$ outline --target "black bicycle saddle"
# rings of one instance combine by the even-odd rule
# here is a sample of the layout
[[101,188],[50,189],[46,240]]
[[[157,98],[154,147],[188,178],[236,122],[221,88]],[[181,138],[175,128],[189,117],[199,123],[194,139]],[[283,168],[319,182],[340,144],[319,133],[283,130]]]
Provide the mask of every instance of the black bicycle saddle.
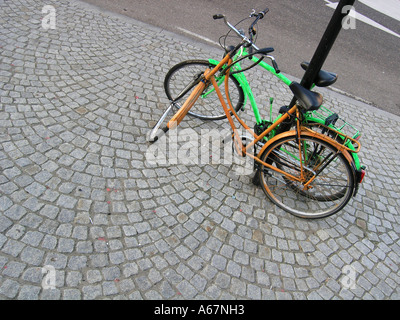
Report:
[[296,82],[292,82],[290,86],[289,86],[291,90],[295,97],[306,110],[309,111],[317,110],[321,105],[323,100],[323,96],[319,93],[315,92],[313,92],[305,88],[298,83]]
[[[323,70],[320,70],[318,74],[317,78],[315,82],[316,86],[321,87],[326,87],[331,85],[336,82],[337,78],[338,80],[338,75],[334,73]],[[303,62],[302,61],[301,66],[306,71],[309,65],[309,62]]]

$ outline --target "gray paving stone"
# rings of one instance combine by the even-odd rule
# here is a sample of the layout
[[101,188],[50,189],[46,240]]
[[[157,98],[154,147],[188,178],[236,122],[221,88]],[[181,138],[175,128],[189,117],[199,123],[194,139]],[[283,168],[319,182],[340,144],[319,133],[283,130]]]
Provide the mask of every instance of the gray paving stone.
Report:
[[0,287],[0,294],[1,294],[6,297],[12,299],[16,298],[17,295],[20,287],[20,285],[17,281],[10,279],[6,279],[2,284]]
[[69,259],[68,266],[71,270],[81,270],[87,267],[87,257],[85,256],[74,256]]
[[37,286],[27,285],[23,285],[21,288],[17,297],[18,300],[37,300],[39,299],[39,295],[41,288]]
[[44,255],[45,251],[37,249],[29,246],[26,246],[22,251],[20,256],[22,261],[35,266],[40,266],[42,262]]
[[48,290],[43,290],[41,294],[40,295],[40,300],[60,300],[61,296],[61,290],[57,289],[46,289]]
[[4,215],[9,218],[13,220],[19,220],[25,215],[27,211],[23,207],[18,205],[14,205],[9,209],[4,212]]
[[[93,300],[102,295],[103,294],[102,287],[99,285],[95,285],[91,286],[84,286],[82,289],[83,299],[86,300]],[[75,291],[73,296],[70,292],[70,298],[75,296],[76,298],[76,294]]]

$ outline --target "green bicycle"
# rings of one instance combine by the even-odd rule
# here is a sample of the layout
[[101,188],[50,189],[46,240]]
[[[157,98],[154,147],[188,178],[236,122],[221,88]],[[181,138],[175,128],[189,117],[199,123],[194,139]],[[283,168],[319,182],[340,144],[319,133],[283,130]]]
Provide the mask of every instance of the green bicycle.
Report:
[[[297,84],[281,74],[274,57],[269,54],[275,49],[271,48],[260,49],[254,45],[254,37],[257,33],[256,28],[258,21],[264,17],[268,9],[257,14],[253,12],[249,17],[254,19],[248,30],[249,37],[228,22],[224,15],[215,15],[214,20],[223,18],[230,31],[225,36],[224,45],[225,55],[235,53],[231,58],[230,63],[222,65],[219,61],[213,59],[205,60],[189,60],[181,62],[170,69],[166,75],[164,82],[165,92],[171,103],[161,118],[150,132],[149,141],[155,142],[159,135],[159,128],[173,108],[185,109],[177,118],[180,122],[186,113],[204,120],[221,120],[230,115],[217,107],[221,100],[222,95],[226,96],[231,107],[231,115],[243,110],[249,100],[255,117],[255,123],[254,130],[255,136],[262,136],[257,143],[248,143],[263,150],[263,144],[267,145],[281,134],[288,131],[300,121],[302,126],[307,127],[314,132],[327,136],[346,148],[350,151],[351,157],[350,165],[354,183],[353,197],[357,193],[358,187],[366,173],[361,165],[354,144],[361,137],[360,132],[337,115],[323,106],[316,108],[303,109],[297,117],[293,117],[289,112],[293,106],[281,107],[279,116],[273,121],[262,119],[249,83],[244,72],[258,65],[276,77],[293,91]],[[256,174],[253,182],[257,184],[266,177],[271,175],[269,165],[273,162],[277,171],[288,168],[288,164],[281,160],[285,157],[291,166],[304,165],[293,147],[292,142],[287,142],[270,154],[266,165],[255,164]],[[315,201],[322,202],[335,201],[344,197],[343,204],[348,201],[349,197],[348,187],[334,187],[335,191],[328,196],[306,191],[291,179],[286,176],[274,180],[285,184],[297,194]],[[310,167],[325,161],[322,155],[328,149],[326,145],[318,145],[310,139],[302,144]],[[337,79],[337,74],[321,70],[313,86],[325,87],[334,83]],[[231,30],[242,39],[242,43],[249,44],[235,47],[226,47],[225,42]],[[213,81],[204,81],[205,70],[213,70]],[[205,87],[196,93],[195,103],[188,102],[202,81]],[[304,212],[298,215],[295,210],[287,210],[294,214],[304,217],[314,217]],[[349,127],[356,131],[350,136],[344,133]],[[250,66],[242,66],[242,62],[251,61]],[[272,66],[262,60],[266,58],[271,60]],[[228,76],[230,84],[229,89],[225,84]],[[309,66],[305,62],[300,65],[305,69]],[[270,99],[270,113],[271,115],[273,98]],[[161,129],[165,132],[171,127],[169,125]],[[280,200],[269,197],[279,205]],[[332,214],[336,210],[327,212]],[[338,125],[341,120],[343,125]],[[317,217],[327,216],[322,214]]]
[[[230,73],[230,79],[229,97],[237,113],[244,108],[249,100],[255,119],[255,132],[259,134],[281,117],[287,109],[281,107],[279,118],[266,120],[261,117],[253,92],[244,72],[258,65],[277,78],[288,87],[292,84],[291,80],[281,73],[274,57],[270,55],[264,56],[271,60],[273,67],[255,55],[251,55],[253,47],[248,48],[244,47],[233,57],[234,64]],[[183,61],[172,67],[165,76],[164,85],[165,92],[174,107],[180,108],[180,101],[184,102],[204,72],[205,68],[213,68],[220,62],[210,58],[209,60],[189,60]],[[326,125],[340,132],[345,132],[346,128],[350,132],[353,139],[360,139],[361,135],[358,130],[322,105],[319,110],[304,113],[304,121],[311,126],[318,124]],[[226,116],[221,109],[215,107],[220,102],[213,87],[206,88],[194,106],[187,113],[202,120],[225,120]],[[314,85],[318,87],[327,87],[335,83],[337,79],[337,74],[321,70]],[[254,37],[257,33],[256,26],[259,19],[255,19],[249,28],[249,40],[254,44]],[[224,18],[225,24],[240,36],[244,36],[243,31],[238,30],[221,15],[215,15],[214,19]],[[220,86],[221,92],[225,94],[223,85],[226,73],[222,70],[216,80]],[[353,153],[355,167],[358,175],[362,174],[362,167],[357,154]],[[289,130],[291,126],[286,124],[286,128],[281,127],[271,133],[269,138],[274,137],[277,133]],[[242,68],[240,61],[250,59],[254,63],[246,68]],[[225,47],[225,43],[230,31],[224,37],[224,45],[220,42],[226,53],[232,48]],[[306,70],[309,62],[302,62],[301,67]],[[274,98],[270,98],[270,115],[272,112],[272,105]],[[253,12],[248,18],[254,18],[257,13]]]

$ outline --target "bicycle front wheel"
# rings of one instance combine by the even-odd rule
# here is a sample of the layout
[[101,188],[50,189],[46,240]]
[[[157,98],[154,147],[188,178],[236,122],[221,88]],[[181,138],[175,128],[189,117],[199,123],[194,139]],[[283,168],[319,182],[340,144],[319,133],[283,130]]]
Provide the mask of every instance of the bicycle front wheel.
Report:
[[[190,94],[207,68],[213,68],[216,66],[205,60],[188,60],[180,63],[171,68],[166,75],[164,82],[164,88],[168,99],[175,102],[175,106],[179,107],[186,99]],[[212,84],[209,84],[204,90],[202,94],[188,113],[193,116],[205,120],[218,120],[226,118],[226,116],[221,105],[218,97]],[[232,105],[236,112],[244,105],[244,93],[239,83],[234,76],[230,75],[229,80],[230,84],[229,95]],[[221,73],[214,76],[224,97],[226,97],[224,83],[225,75]]]
[[[278,140],[268,147],[261,157],[262,161],[273,166],[276,170],[261,165],[258,172],[260,183],[265,193],[271,201],[286,211],[296,216],[304,218],[320,218],[329,216],[343,209],[350,199],[355,188],[354,176],[350,165],[342,153],[338,152],[336,148],[325,141],[315,137],[301,136],[299,140],[293,135]],[[306,184],[311,178],[315,178],[307,187]]]

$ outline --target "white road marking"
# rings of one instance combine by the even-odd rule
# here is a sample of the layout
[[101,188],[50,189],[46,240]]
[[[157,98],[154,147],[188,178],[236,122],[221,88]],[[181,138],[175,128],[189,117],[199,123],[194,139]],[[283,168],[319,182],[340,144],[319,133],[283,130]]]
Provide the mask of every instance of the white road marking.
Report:
[[180,27],[175,27],[179,30],[187,34],[200,39],[209,43],[213,44],[214,45],[218,45],[219,47],[219,43],[217,42],[200,35],[185,29]]
[[372,0],[358,0],[362,3],[370,7],[375,10],[388,16],[399,21],[400,21],[400,0],[386,0],[382,1]]
[[[381,30],[400,38],[400,35],[389,29],[369,18],[357,12],[353,9],[352,9],[349,15],[356,18],[356,19],[361,21]],[[338,2],[334,3],[328,0],[323,0],[325,1],[327,6],[331,8],[336,9]]]

